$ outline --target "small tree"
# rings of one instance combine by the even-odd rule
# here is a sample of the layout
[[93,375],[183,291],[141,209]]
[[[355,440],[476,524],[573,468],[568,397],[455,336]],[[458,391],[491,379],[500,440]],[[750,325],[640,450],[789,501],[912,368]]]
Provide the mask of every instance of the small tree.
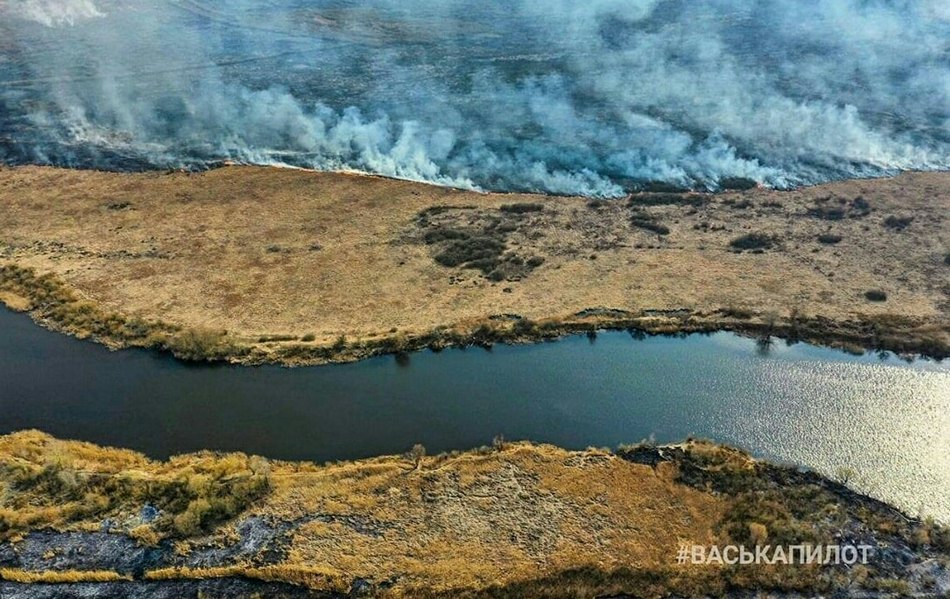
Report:
[[492,446],[496,451],[501,452],[506,448],[507,444],[503,435],[498,435],[493,438]]
[[409,457],[413,462],[416,469],[420,468],[422,460],[426,455],[426,451],[425,447],[421,444],[416,443],[412,448],[409,453]]
[[853,479],[856,473],[854,469],[850,467],[839,467],[836,472],[837,481],[843,485],[848,485],[851,480]]

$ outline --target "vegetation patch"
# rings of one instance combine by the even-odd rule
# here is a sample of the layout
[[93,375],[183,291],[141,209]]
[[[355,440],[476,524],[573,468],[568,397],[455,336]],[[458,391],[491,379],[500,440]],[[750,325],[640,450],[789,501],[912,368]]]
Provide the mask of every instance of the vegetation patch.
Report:
[[660,236],[664,236],[670,233],[670,228],[659,222],[655,216],[637,210],[631,217],[630,222],[634,227],[650,231]]
[[631,196],[628,201],[628,206],[632,208],[654,206],[681,206],[700,207],[708,203],[708,198],[702,194],[690,193],[639,193]]
[[[631,446],[570,452],[551,446],[495,439],[476,450],[431,455],[418,443],[404,454],[322,465],[266,461],[237,454],[191,454],[160,463],[130,451],[63,441],[33,431],[0,437],[0,503],[30,512],[62,506],[84,493],[94,505],[101,480],[112,480],[115,506],[68,520],[51,518],[52,511],[0,544],[0,555],[19,554],[0,576],[23,584],[132,581],[168,581],[183,596],[194,596],[195,581],[219,578],[251,579],[296,584],[302,595],[396,598],[575,599],[582,597],[686,597],[738,595],[756,592],[813,596],[844,588],[857,592],[888,588],[926,596],[926,583],[910,573],[915,570],[945,576],[950,534],[935,522],[910,517],[810,471],[761,463],[740,450],[692,439],[672,447],[646,441]],[[685,566],[673,562],[683,543],[724,546],[870,545],[875,553],[866,565],[812,564]],[[92,544],[110,535],[98,531],[107,517],[113,535],[124,534],[152,545],[137,558],[118,554],[132,545],[125,539],[111,539],[120,548],[91,557],[69,548],[47,565],[46,548],[54,553],[79,535]],[[192,527],[207,510],[190,507],[200,502],[224,506],[222,519]],[[406,556],[422,556],[435,552],[451,552],[452,567]],[[137,524],[143,505],[151,506],[151,523]],[[112,596],[113,586],[96,587],[97,595]],[[41,473],[55,463],[56,476]],[[211,482],[226,490],[208,491]],[[487,552],[503,558],[486,561]]]
[[825,196],[816,199],[814,205],[806,211],[807,215],[824,220],[836,221],[848,218],[862,218],[870,214],[871,210],[870,202],[861,196],[858,196],[850,200],[843,198],[838,198],[831,196]]
[[504,213],[513,214],[523,214],[543,211],[544,207],[542,203],[517,203],[513,204],[505,204],[500,206],[499,210]]
[[536,255],[524,256],[508,249],[508,237],[520,229],[520,215],[543,211],[543,205],[538,203],[503,204],[495,214],[480,211],[470,214],[467,222],[460,222],[445,210],[429,208],[421,212],[416,224],[423,229],[422,241],[435,249],[433,260],[444,267],[479,270],[490,281],[519,280],[544,263],[544,258]]
[[739,191],[753,189],[757,187],[757,182],[751,179],[742,177],[724,177],[719,180],[719,187],[723,190],[737,190]]
[[685,193],[689,191],[689,188],[663,181],[647,181],[649,182],[642,183],[638,186],[640,191],[656,193]]
[[818,241],[823,244],[829,245],[833,245],[837,244],[843,240],[842,236],[840,235],[829,233],[826,233],[818,235]]
[[898,232],[907,228],[913,222],[913,217],[890,215],[884,219],[883,223],[884,227],[890,230]]
[[52,527],[59,528],[84,520],[100,521],[124,512],[139,513],[146,505],[155,516],[147,524],[158,536],[190,536],[206,532],[244,510],[267,494],[270,488],[269,469],[266,460],[238,454],[197,454],[186,459],[174,458],[168,462],[153,462],[133,452],[100,448],[87,444],[60,442],[34,430],[0,438],[0,482],[6,490],[0,501],[0,539],[38,529]]
[[729,244],[734,251],[743,251],[747,250],[754,251],[762,251],[776,247],[776,240],[774,236],[762,233],[749,233],[733,239]]
[[95,303],[84,299],[51,274],[38,275],[33,269],[4,264],[0,269],[0,292],[7,292],[28,299],[32,313],[40,319],[48,322],[61,331],[82,339],[91,338],[111,346],[155,348],[169,351],[179,358],[193,360],[219,360],[240,356],[248,351],[232,341],[225,331],[198,328],[186,329],[158,321],[148,321],[144,319],[105,311]]
[[887,300],[887,295],[884,291],[878,290],[869,290],[864,293],[866,299],[873,302],[883,302]]

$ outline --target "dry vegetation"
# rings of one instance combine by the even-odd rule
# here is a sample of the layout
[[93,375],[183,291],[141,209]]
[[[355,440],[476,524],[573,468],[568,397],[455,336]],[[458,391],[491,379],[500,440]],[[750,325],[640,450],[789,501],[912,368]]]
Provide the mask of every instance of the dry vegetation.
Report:
[[90,444],[60,442],[35,431],[0,438],[0,534],[0,539],[8,539],[37,528],[59,527],[82,521],[96,522],[108,517],[125,514],[146,504],[154,507],[160,514],[149,526],[150,530],[133,529],[132,533],[143,538],[157,538],[164,535],[192,535],[208,530],[238,514],[269,491],[269,472],[266,460],[235,454],[229,455],[199,454],[163,463],[151,462],[135,452],[102,449]]
[[[29,530],[98,531],[104,518],[112,523],[109,535],[128,535],[165,555],[142,572],[68,569],[0,569],[0,579],[23,582],[108,581],[126,579],[161,581],[239,577],[282,582],[345,593],[360,584],[382,597],[583,597],[627,593],[637,596],[713,593],[745,588],[821,591],[851,585],[864,589],[890,584],[894,571],[885,558],[860,570],[808,566],[716,567],[675,565],[676,550],[683,543],[829,543],[841,537],[878,541],[899,551],[916,551],[931,563],[946,564],[949,537],[944,528],[911,519],[822,478],[757,462],[736,450],[696,441],[668,448],[640,445],[611,452],[603,449],[571,452],[548,446],[500,442],[473,452],[425,456],[420,447],[405,455],[323,465],[271,462],[239,455],[195,454],[160,463],[128,451],[60,441],[33,431],[0,437],[0,479],[7,540],[16,548]],[[243,524],[252,520],[281,529],[273,544],[251,540]],[[216,504],[226,504],[213,521],[191,517],[197,503]],[[139,515],[145,505],[161,508],[148,523]]]
[[892,179],[849,181],[782,193],[755,188],[710,195],[663,189],[633,194],[624,201],[473,193],[365,176],[250,167],[227,167],[204,173],[123,174],[24,167],[0,169],[0,266],[0,301],[54,328],[119,346],[140,345],[167,348],[184,357],[298,364],[357,359],[377,353],[480,343],[527,340],[605,327],[625,327],[660,333],[728,329],[756,335],[770,334],[842,346],[946,356],[950,347],[950,275],[948,270],[950,173],[908,173]]

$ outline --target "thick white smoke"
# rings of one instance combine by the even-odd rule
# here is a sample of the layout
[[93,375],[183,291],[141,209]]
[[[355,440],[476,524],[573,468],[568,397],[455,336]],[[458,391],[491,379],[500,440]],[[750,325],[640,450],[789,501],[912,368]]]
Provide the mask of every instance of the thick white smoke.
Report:
[[6,0],[0,3],[0,15],[6,11],[25,19],[34,21],[48,27],[52,27],[64,25],[72,25],[79,21],[104,16],[103,12],[98,9],[92,0]]
[[0,32],[13,41],[0,46],[0,160],[124,168],[202,165],[223,159],[328,169],[352,169],[464,187],[612,196],[638,181],[658,180],[714,188],[723,177],[746,177],[775,187],[914,169],[950,168],[950,20],[944,3],[931,0],[828,0],[813,4],[787,0],[589,0],[492,0],[476,4],[460,0],[234,0],[224,3],[177,0],[9,0],[0,3]]

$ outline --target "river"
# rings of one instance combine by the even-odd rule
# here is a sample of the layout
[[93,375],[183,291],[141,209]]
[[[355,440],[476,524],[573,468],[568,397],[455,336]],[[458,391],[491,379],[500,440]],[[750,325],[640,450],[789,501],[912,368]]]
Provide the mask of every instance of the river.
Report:
[[139,350],[112,352],[99,345],[71,338],[37,327],[27,316],[0,309],[0,433],[35,427],[59,437],[132,448],[158,458],[201,449],[236,450],[282,459],[327,461],[401,452],[420,442],[432,453],[489,444],[496,435],[579,448],[635,442],[652,435],[659,442],[679,441],[691,435],[737,445],[760,457],[807,466],[834,477],[853,470],[850,484],[916,515],[922,513],[950,522],[950,364],[919,360],[909,363],[893,357],[855,356],[834,350],[777,341],[765,349],[752,340],[722,332],[708,336],[632,338],[626,333],[615,332],[532,345],[417,353],[404,358],[382,357],[351,364],[290,369],[186,364],[158,352]]

